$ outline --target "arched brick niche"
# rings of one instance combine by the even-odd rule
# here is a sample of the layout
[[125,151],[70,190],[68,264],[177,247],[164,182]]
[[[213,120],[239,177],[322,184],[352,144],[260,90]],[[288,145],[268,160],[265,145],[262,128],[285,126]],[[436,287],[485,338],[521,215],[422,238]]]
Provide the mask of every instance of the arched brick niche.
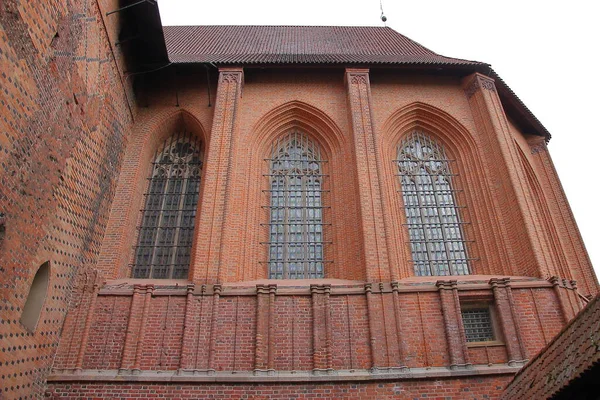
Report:
[[47,296],[49,286],[50,272],[50,262],[48,261],[42,264],[38,269],[32,281],[20,319],[21,324],[30,332],[35,332],[41,314],[43,310],[43,306]]
[[[152,170],[154,158],[157,152],[170,137],[181,131],[185,131],[198,138],[203,149],[208,148],[208,137],[203,127],[196,117],[186,110],[178,109],[158,112],[138,122],[127,147],[111,212],[99,260],[98,267],[103,273],[107,279],[116,279],[130,277],[132,272],[131,267],[134,255],[134,248],[138,239],[138,228],[141,217],[141,211],[144,207],[144,194],[148,186],[148,178]],[[198,207],[201,205],[204,172],[207,166],[203,166]]]
[[456,193],[456,201],[461,208],[459,212],[462,221],[469,222],[465,225],[464,234],[469,258],[472,258],[469,265],[472,274],[496,274],[517,275],[506,251],[502,233],[501,214],[494,205],[489,186],[491,184],[486,165],[482,157],[476,137],[453,117],[447,113],[428,104],[417,102],[408,105],[394,112],[383,124],[378,143],[378,150],[382,164],[382,175],[384,183],[382,187],[386,220],[386,228],[392,268],[398,268],[398,277],[403,278],[415,275],[412,263],[406,219],[396,163],[398,145],[405,136],[417,131],[424,133],[443,146],[451,163],[454,188],[461,190]]
[[220,276],[223,282],[242,281],[267,278],[267,249],[269,212],[266,206],[270,203],[268,173],[272,144],[293,131],[300,132],[320,147],[322,158],[328,161],[323,164],[323,174],[328,175],[324,181],[324,205],[331,207],[324,210],[325,240],[332,243],[325,248],[325,259],[334,261],[325,265],[325,278],[363,280],[365,276],[364,261],[360,238],[360,229],[356,182],[355,163],[349,139],[345,137],[333,120],[322,111],[308,104],[296,100],[281,105],[266,113],[246,136],[238,138],[235,146],[236,170],[235,202],[231,202],[227,213],[231,222],[225,235],[225,243],[228,250]]

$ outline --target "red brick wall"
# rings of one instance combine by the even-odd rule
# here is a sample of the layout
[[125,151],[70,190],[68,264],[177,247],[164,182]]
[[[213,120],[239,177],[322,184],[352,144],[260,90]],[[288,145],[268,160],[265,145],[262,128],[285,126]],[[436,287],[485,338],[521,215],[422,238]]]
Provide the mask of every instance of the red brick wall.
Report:
[[[284,370],[446,367],[456,360],[485,364],[508,361],[507,346],[468,349],[453,335],[460,331],[460,317],[453,303],[457,289],[442,302],[437,289],[409,288],[413,273],[401,197],[392,161],[400,138],[414,129],[422,129],[443,143],[454,160],[459,202],[467,208],[462,219],[473,223],[466,230],[474,274],[494,276],[527,276],[545,279],[553,275],[568,280],[554,286],[544,282],[511,288],[513,299],[503,299],[503,313],[510,313],[510,352],[531,358],[581,307],[573,279],[584,294],[598,293],[598,285],[546,148],[507,120],[493,85],[483,76],[460,78],[361,70],[323,69],[232,69],[210,72],[182,67],[175,83],[171,69],[149,78],[135,96],[123,76],[123,54],[113,45],[118,35],[119,14],[107,18],[105,12],[117,8],[117,0],[31,3],[11,0],[0,4],[0,58],[5,66],[0,74],[2,114],[0,121],[0,212],[6,214],[6,232],[0,243],[0,339],[2,347],[0,362],[1,394],[10,398],[40,393],[56,352],[55,369],[103,369],[251,371],[255,368]],[[264,246],[268,181],[264,178],[271,142],[295,126],[320,143],[328,161],[328,202],[326,239],[334,242],[326,251],[326,277],[339,279],[359,291],[345,294],[309,293],[311,282],[296,283],[304,293],[232,295],[230,284],[266,278]],[[205,158],[190,280],[197,285],[208,283],[210,295],[186,295],[186,281],[177,281],[173,294],[158,294],[142,280],[132,293],[110,293],[122,280],[102,289],[103,280],[128,278],[151,158],[160,144],[179,129],[189,129],[203,141]],[[36,268],[49,259],[51,268],[49,293],[35,334],[27,331],[18,322]],[[357,386],[356,390],[368,396],[395,390],[388,384]],[[392,290],[389,282],[401,280],[400,294]],[[445,385],[434,382],[405,385],[427,385],[432,390]],[[224,284],[223,297],[211,284]],[[462,391],[460,380],[448,385]]]
[[453,399],[467,400],[471,399],[498,398],[503,389],[510,380],[511,375],[496,377],[481,377],[469,379],[440,379],[433,381],[387,381],[368,383],[357,382],[341,383],[307,384],[244,384],[202,385],[119,383],[83,383],[51,384],[48,389],[49,398],[56,399],[64,398],[71,399],[84,397],[103,398],[139,398],[166,397],[186,399],[206,398],[223,399],[239,398],[256,399],[302,399],[306,398],[317,399],[404,399],[429,398],[449,400]]
[[[114,41],[104,29],[100,7],[114,8],[118,1],[82,1],[70,2],[59,0],[35,2],[9,0],[0,3],[0,109],[0,212],[6,214],[6,231],[0,245],[0,397],[10,398],[41,395],[60,337],[60,333],[74,288],[86,279],[76,277],[84,271],[91,271],[97,262],[112,199],[132,118],[128,97],[131,93],[122,80],[119,49],[110,48]],[[35,332],[28,332],[19,321],[37,267],[50,260],[50,276],[47,296]],[[79,308],[85,308],[88,303],[82,303]]]
[[[453,302],[440,302],[441,296],[455,296],[454,290],[436,288],[433,281],[422,278],[418,289],[400,281],[398,295],[387,286],[370,289],[373,293],[365,294],[364,286],[332,284],[330,294],[311,293],[308,286],[288,286],[282,283],[264,303],[256,296],[264,296],[252,285],[226,285],[219,289],[208,286],[187,292],[186,287],[161,286],[159,280],[149,295],[144,286],[108,286],[100,291],[90,315],[73,311],[69,316],[54,366],[57,371],[73,371],[81,357],[80,369],[89,370],[109,370],[138,368],[142,370],[184,370],[247,371],[270,369],[277,371],[310,371],[314,369],[357,370],[396,368],[403,366],[414,368],[459,366],[466,363],[477,365],[498,364],[509,362],[505,344],[512,340],[525,349],[529,359],[560,330],[564,323],[555,289],[549,282],[520,280],[511,281],[509,290],[514,301],[516,328],[501,326],[512,321],[501,316],[512,312],[505,303],[495,303],[494,294],[486,280],[460,284],[456,296],[471,303],[485,297],[495,308],[498,341],[486,347],[468,347],[462,334],[461,317]],[[82,297],[81,309],[85,311],[95,295],[90,292]],[[515,329],[520,333],[517,337],[503,337]],[[399,314],[395,310],[394,296],[398,296]],[[512,354],[512,361],[521,361],[520,356]],[[181,359],[184,353],[190,355],[188,360]],[[448,327],[458,326],[457,331]]]

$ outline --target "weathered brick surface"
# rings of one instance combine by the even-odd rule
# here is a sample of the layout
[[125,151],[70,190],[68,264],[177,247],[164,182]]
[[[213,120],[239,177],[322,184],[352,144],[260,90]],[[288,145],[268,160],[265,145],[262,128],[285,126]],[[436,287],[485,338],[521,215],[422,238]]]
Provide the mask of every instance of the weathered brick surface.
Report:
[[[116,0],[31,2],[10,0],[0,3],[0,103],[0,213],[4,214],[5,231],[0,238],[0,361],[1,397],[14,398],[41,395],[50,366],[67,373],[83,370],[254,371],[373,370],[404,367],[416,368],[498,364],[533,357],[583,306],[577,290],[586,295],[598,293],[598,285],[544,142],[525,134],[506,117],[492,81],[478,74],[465,78],[380,69],[346,70],[339,68],[233,68],[217,70],[194,66],[167,68],[138,80],[135,95],[123,73],[124,55],[113,45],[119,34],[119,15],[105,16],[120,3]],[[275,282],[289,292],[257,294],[257,285],[266,283],[267,236],[268,162],[272,142],[292,129],[300,129],[322,146],[324,165],[325,239],[333,243],[325,249],[326,278],[334,280],[332,292],[312,287],[326,281]],[[451,159],[462,220],[474,277],[459,277],[457,287],[441,294],[433,278],[414,278],[403,204],[394,161],[399,140],[415,129],[423,130],[444,145]],[[162,282],[129,279],[150,166],[158,146],[179,130],[189,130],[202,141],[204,162],[189,280]],[[426,391],[429,397],[470,398],[496,397],[509,377],[472,378],[323,385],[208,385],[51,383],[50,393],[66,398],[123,396],[228,397],[415,397]],[[504,338],[488,347],[467,347],[461,334],[460,301],[480,298],[495,308]],[[51,274],[48,296],[35,334],[26,331],[18,322],[36,268],[50,260]],[[511,289],[491,290],[490,278],[511,277]]]
[[[97,261],[131,123],[132,116],[120,72],[120,56],[111,49],[110,38],[101,21],[103,13],[99,7],[114,7],[117,1],[52,1],[34,2],[11,0],[0,3],[0,109],[0,211],[6,215],[5,235],[0,244],[0,383],[0,398],[34,397],[41,394],[57,347],[69,303],[77,304],[78,290],[83,289],[85,278],[76,276],[93,269]],[[18,322],[31,284],[39,265],[50,260],[50,279],[47,297],[35,333],[29,332]],[[84,300],[73,311],[84,313],[89,300]]]

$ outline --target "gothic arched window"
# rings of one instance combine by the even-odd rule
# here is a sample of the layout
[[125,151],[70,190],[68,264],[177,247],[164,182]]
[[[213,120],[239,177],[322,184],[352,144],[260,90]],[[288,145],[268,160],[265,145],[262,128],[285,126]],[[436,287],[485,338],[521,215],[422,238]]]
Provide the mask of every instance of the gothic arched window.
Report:
[[133,268],[133,278],[157,278],[178,279],[187,278],[188,273],[196,212],[199,194],[202,164],[202,154],[199,140],[188,132],[180,132],[165,141],[164,146],[156,152],[145,198],[145,205],[142,215]]
[[293,279],[324,278],[323,203],[322,201],[323,185],[322,160],[319,146],[302,133],[293,131],[273,144],[271,156],[269,177],[270,185],[269,255],[269,279]]
[[469,274],[468,260],[462,225],[455,196],[456,191],[453,187],[450,163],[443,146],[424,133],[414,131],[398,145],[397,163],[405,209],[415,276],[440,275],[464,275]]

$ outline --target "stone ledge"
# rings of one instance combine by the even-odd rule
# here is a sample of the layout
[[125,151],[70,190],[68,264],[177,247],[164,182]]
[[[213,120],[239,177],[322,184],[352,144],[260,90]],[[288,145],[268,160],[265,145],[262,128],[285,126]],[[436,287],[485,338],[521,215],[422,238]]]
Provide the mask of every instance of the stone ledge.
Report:
[[218,382],[316,382],[390,380],[407,380],[437,378],[474,377],[478,376],[516,374],[522,367],[503,364],[489,366],[477,365],[462,369],[452,370],[446,367],[441,367],[402,369],[395,368],[370,370],[339,370],[326,374],[316,374],[312,371],[273,371],[273,374],[257,375],[252,371],[235,372],[209,371],[150,371],[108,370],[54,370],[47,380],[49,382],[148,382],[156,383],[161,382],[200,383]]

